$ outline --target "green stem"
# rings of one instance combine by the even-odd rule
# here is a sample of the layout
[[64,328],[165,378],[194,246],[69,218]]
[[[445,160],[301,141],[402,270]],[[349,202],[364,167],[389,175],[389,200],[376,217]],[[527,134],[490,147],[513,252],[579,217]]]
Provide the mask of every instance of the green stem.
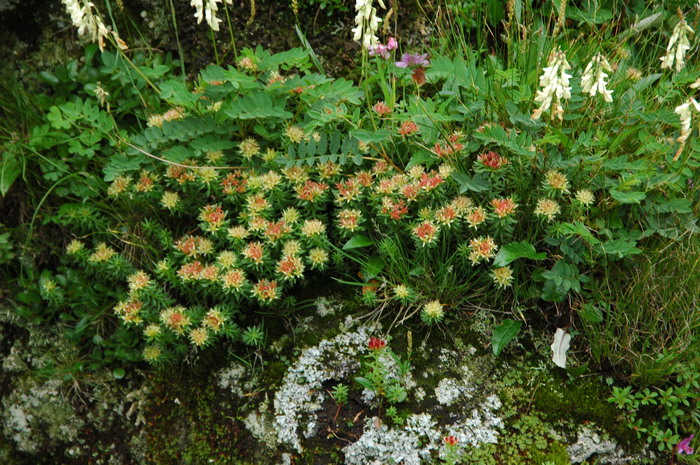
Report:
[[218,66],[220,63],[216,42],[216,41],[213,29],[210,29],[210,33],[213,46],[214,49],[215,59]]
[[184,63],[185,59],[184,53],[179,39],[178,29],[177,25],[175,9],[174,8],[173,1],[169,0],[171,14],[178,50],[183,81],[186,79],[186,72]]
[[228,4],[225,4],[225,12],[229,29],[231,40],[231,45],[233,49],[234,55],[234,60],[238,62],[238,58],[236,45],[232,26],[230,16],[228,9]]

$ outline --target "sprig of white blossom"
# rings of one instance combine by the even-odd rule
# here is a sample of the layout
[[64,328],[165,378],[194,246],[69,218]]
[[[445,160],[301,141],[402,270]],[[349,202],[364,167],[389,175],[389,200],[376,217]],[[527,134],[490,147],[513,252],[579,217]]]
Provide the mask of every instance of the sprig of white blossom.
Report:
[[667,54],[659,59],[662,61],[661,68],[664,69],[673,67],[675,60],[675,68],[677,72],[683,69],[685,65],[685,54],[690,48],[690,44],[688,35],[694,33],[693,29],[690,28],[686,22],[682,14],[677,25],[675,26],[667,48]]
[[111,34],[114,38],[118,46],[122,49],[127,49],[126,45],[115,32],[111,31],[104,23],[98,13],[93,3],[89,1],[79,0],[61,0],[66,7],[66,11],[70,14],[72,23],[78,30],[78,35],[89,35],[92,41],[98,43],[100,50],[104,50],[105,41],[103,40]]
[[216,15],[218,8],[218,3],[224,2],[230,5],[232,4],[232,0],[191,0],[190,5],[195,8],[195,17],[197,20],[197,24],[201,24],[204,19],[213,31],[219,31],[219,25],[221,21]]
[[556,49],[551,54],[548,61],[548,66],[543,69],[543,73],[539,82],[542,89],[538,91],[534,101],[542,104],[533,112],[532,119],[539,119],[543,113],[552,108],[552,116],[557,116],[558,120],[563,120],[563,108],[561,104],[561,100],[571,98],[570,75],[565,71],[571,68],[564,53],[560,49]]
[[583,92],[595,97],[598,92],[602,95],[604,100],[609,103],[613,101],[612,94],[612,90],[607,89],[607,81],[608,73],[612,73],[612,68],[605,57],[599,53],[591,60],[585,69],[582,77],[581,84]]
[[700,114],[700,104],[693,98],[689,98],[685,103],[675,108],[674,112],[679,115],[679,117],[681,124],[681,136],[676,140],[682,144],[686,142],[691,133],[693,114],[693,108],[696,113]]
[[[355,8],[357,13],[355,19],[356,27],[352,29],[354,41],[360,42],[365,50],[378,44],[378,40],[376,33],[382,20],[377,15],[377,11],[373,4],[373,0],[356,0]],[[382,0],[378,0],[379,5],[383,8],[386,8]]]

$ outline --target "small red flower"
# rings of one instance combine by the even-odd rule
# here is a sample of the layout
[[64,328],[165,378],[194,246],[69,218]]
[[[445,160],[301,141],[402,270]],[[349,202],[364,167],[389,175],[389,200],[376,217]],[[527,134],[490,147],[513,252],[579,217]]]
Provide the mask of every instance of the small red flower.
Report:
[[478,155],[478,161],[487,167],[491,169],[496,170],[500,168],[508,163],[508,158],[502,157],[494,151],[491,151],[484,154]]
[[378,114],[378,115],[383,116],[389,115],[392,111],[390,107],[385,103],[385,102],[381,101],[377,103],[373,106],[374,111]]
[[402,136],[408,136],[415,133],[419,131],[419,129],[416,123],[412,121],[406,121],[401,124],[401,125],[399,129],[399,134]]
[[450,435],[443,438],[444,443],[448,446],[456,446],[458,443],[458,439],[455,437],[451,435]]
[[371,337],[367,347],[371,350],[380,350],[386,347],[386,341],[383,340],[375,337]]

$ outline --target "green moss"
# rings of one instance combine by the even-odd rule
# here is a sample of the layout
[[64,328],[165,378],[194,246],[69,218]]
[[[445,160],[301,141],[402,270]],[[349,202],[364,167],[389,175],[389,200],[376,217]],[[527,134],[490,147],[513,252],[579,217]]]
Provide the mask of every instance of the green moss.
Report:
[[217,396],[215,381],[209,377],[193,373],[173,383],[174,373],[162,373],[151,382],[151,398],[153,402],[148,408],[146,431],[148,447],[147,458],[149,463],[188,465],[207,463],[211,458],[215,458],[217,463],[227,465],[240,465],[244,463],[238,456],[239,440],[234,415],[235,411],[231,405]]
[[548,377],[539,384],[534,394],[532,401],[534,407],[543,412],[551,419],[568,419],[579,424],[586,422],[593,422],[602,427],[611,435],[626,444],[634,443],[636,439],[632,431],[620,422],[617,409],[606,400],[610,395],[610,388],[598,378],[578,378],[571,382],[553,377]]

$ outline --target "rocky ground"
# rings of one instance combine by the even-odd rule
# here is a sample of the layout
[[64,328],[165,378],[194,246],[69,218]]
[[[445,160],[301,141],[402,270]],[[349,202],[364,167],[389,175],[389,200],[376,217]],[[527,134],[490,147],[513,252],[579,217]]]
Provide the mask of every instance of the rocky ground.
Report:
[[[15,332],[11,310],[4,310],[2,350],[2,403],[4,412],[0,453],[2,463],[187,464],[214,463],[229,464],[344,463],[349,465],[391,463],[410,465],[438,463],[445,450],[442,439],[449,434],[457,439],[467,464],[653,463],[653,457],[643,450],[625,425],[619,424],[615,407],[605,401],[610,389],[600,377],[568,380],[566,374],[536,352],[542,343],[525,334],[508,353],[496,358],[478,336],[469,332],[457,339],[438,329],[419,337],[403,326],[387,333],[381,322],[358,321],[361,310],[353,300],[320,299],[270,336],[266,344],[250,357],[238,358],[235,347],[215,347],[179,363],[145,375],[133,370],[117,381],[110,373],[86,375],[59,370],[75,362],[78,355],[63,347],[58,336],[46,338],[46,332]],[[386,355],[383,362],[408,393],[404,401],[392,404],[356,382],[369,351],[368,342],[372,336],[385,337],[398,359]],[[348,399],[343,403],[336,402],[331,394],[339,382],[349,387]],[[409,370],[401,370],[398,362],[408,362]]]

